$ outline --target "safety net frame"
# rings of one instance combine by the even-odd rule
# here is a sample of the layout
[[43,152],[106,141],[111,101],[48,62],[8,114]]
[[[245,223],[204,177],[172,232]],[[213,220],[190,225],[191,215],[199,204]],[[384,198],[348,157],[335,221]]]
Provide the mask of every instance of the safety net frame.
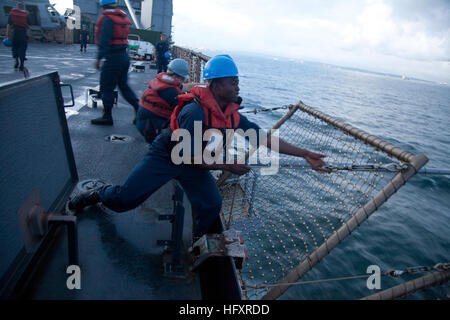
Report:
[[[332,161],[350,163],[367,162],[378,164],[381,169],[385,163],[400,161],[401,170],[336,171],[328,174],[321,174],[311,170],[280,169],[281,175],[263,175],[252,169],[248,175],[230,179],[230,174],[225,173],[217,179],[223,200],[221,215],[224,226],[241,231],[248,249],[249,259],[239,273],[243,291],[248,299],[277,299],[294,283],[302,277],[344,240],[425,165],[428,160],[423,154],[415,155],[346,123],[312,108],[300,101],[295,105],[290,106],[289,110],[271,129],[279,129],[280,137],[293,145],[329,155]],[[251,157],[255,149],[245,153],[246,160]],[[299,196],[290,197],[298,192],[304,192]],[[291,162],[296,158],[287,157]],[[313,188],[304,188],[310,184]]]

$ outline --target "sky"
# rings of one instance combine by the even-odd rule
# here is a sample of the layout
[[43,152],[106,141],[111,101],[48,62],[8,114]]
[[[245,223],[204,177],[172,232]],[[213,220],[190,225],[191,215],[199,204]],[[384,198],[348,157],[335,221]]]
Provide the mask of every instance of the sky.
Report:
[[[230,53],[239,52],[262,54],[279,58],[286,58],[320,62],[381,72],[391,73],[440,82],[450,82],[450,0],[256,0],[173,0],[174,11],[173,22],[173,39],[177,45],[187,46],[192,48],[225,51]],[[71,0],[53,0],[52,2],[72,3]]]

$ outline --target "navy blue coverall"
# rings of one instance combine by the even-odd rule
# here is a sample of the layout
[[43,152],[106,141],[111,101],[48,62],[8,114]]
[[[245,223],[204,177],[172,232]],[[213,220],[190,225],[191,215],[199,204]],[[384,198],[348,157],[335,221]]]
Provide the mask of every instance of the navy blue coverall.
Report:
[[[137,113],[136,126],[139,132],[143,135],[147,142],[151,144],[164,126],[164,125],[168,124],[168,119],[161,117],[157,115],[153,112],[140,106]],[[175,108],[178,103],[178,96],[179,94],[175,88],[168,88],[158,92],[158,95],[168,103],[171,107]]]
[[157,72],[158,74],[162,72],[167,72],[168,60],[165,56],[165,52],[169,51],[169,46],[167,41],[163,42],[158,42],[155,47],[157,55]]
[[130,63],[129,57],[126,51],[128,45],[110,45],[113,32],[113,21],[107,17],[102,21],[101,30],[101,36],[97,58],[97,60],[104,58],[105,60],[102,66],[100,78],[100,89],[105,112],[111,112],[114,102],[114,91],[117,85],[118,86],[125,100],[137,110],[138,108],[139,101],[134,92],[132,91],[127,82]]
[[[167,182],[172,179],[178,180],[190,201],[194,218],[194,237],[199,237],[207,233],[221,232],[214,229],[219,221],[222,199],[214,179],[208,170],[201,169],[188,165],[176,165],[171,162],[171,150],[170,133],[163,132],[154,141],[145,157],[139,162],[122,185],[104,187],[99,192],[100,199],[105,206],[117,212],[124,212],[136,208]],[[199,104],[192,102],[184,107],[178,117],[180,127],[189,131],[193,141],[194,137],[194,121],[205,121],[203,109]],[[241,115],[239,126],[244,131],[251,128],[259,131],[259,126],[249,121],[245,116]],[[190,145],[194,145],[192,140]]]
[[86,52],[87,44],[88,39],[87,39],[89,35],[89,31],[87,30],[81,30],[80,35],[80,50],[81,52],[84,48],[85,53]]

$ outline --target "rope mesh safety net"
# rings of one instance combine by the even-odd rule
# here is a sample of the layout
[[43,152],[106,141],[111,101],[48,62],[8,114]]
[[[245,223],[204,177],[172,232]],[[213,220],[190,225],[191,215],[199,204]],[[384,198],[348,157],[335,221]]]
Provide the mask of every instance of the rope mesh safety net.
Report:
[[[399,172],[373,170],[365,171],[340,170],[329,173],[319,173],[313,170],[299,170],[280,167],[277,174],[262,174],[259,169],[253,169],[246,175],[229,179],[220,188],[223,199],[221,215],[225,228],[238,230],[242,232],[249,258],[245,261],[240,274],[242,289],[248,299],[262,299],[270,289],[270,285],[277,284],[301,263],[307,261],[312,253],[322,245],[380,192]],[[342,163],[384,165],[388,163],[400,163],[400,161],[377,148],[362,141],[333,125],[297,108],[295,112],[280,127],[279,136],[285,141],[295,146],[327,155],[326,163]],[[280,163],[299,163],[301,159],[290,156],[280,155]]]

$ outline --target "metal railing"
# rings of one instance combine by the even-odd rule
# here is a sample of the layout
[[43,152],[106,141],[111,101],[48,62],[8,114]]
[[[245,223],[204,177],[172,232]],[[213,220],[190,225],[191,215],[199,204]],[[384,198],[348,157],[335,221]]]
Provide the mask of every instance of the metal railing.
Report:
[[172,46],[172,53],[174,58],[181,58],[185,60],[189,63],[190,69],[188,82],[201,83],[202,81],[202,73],[205,65],[210,58],[209,56],[184,48],[177,46]]

